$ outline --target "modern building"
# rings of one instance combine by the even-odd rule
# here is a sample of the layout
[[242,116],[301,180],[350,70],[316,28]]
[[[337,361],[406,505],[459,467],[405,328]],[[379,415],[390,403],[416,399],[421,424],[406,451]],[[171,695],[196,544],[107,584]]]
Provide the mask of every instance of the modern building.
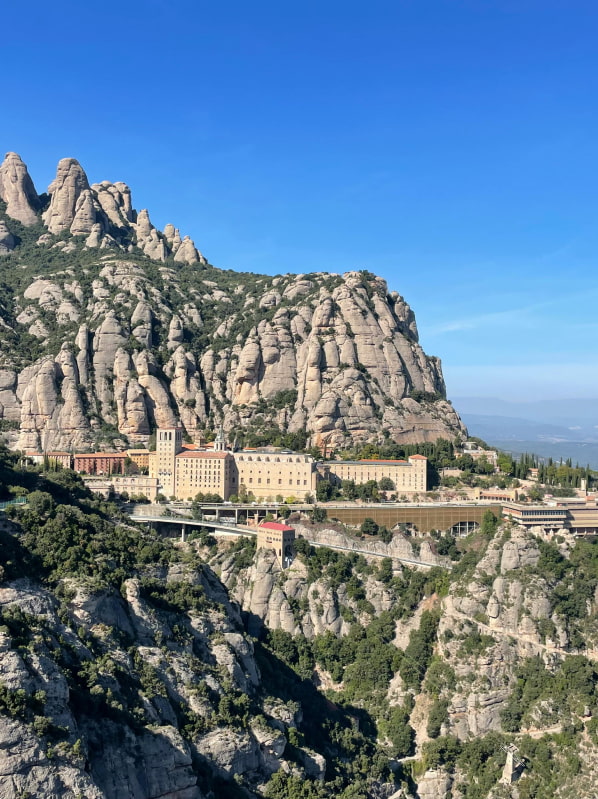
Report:
[[377,483],[383,478],[389,478],[394,486],[394,491],[401,494],[425,493],[427,489],[427,457],[420,455],[412,455],[406,460],[368,460],[348,461],[334,460],[320,463],[318,466],[324,476],[340,485],[345,480],[351,480],[358,484],[362,484],[374,479]]
[[287,525],[276,522],[264,522],[257,528],[257,549],[270,549],[274,551],[282,566],[286,566],[292,560],[293,554],[293,546],[295,538],[295,529]]
[[528,528],[537,527],[543,528],[547,532],[557,532],[564,529],[577,535],[598,534],[598,505],[595,497],[589,497],[581,500],[565,499],[545,504],[530,505],[523,503],[506,502],[503,506],[503,515]]

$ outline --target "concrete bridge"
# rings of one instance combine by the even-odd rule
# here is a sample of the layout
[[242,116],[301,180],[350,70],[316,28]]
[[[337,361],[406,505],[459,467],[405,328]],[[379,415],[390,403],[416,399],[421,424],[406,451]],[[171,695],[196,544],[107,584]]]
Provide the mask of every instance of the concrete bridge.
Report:
[[[256,529],[243,525],[239,525],[213,520],[196,520],[186,516],[173,514],[163,515],[142,512],[141,507],[128,515],[130,519],[137,522],[145,523],[151,526],[179,527],[181,540],[184,541],[189,532],[194,529],[202,528],[219,537],[257,537]],[[307,539],[308,543],[315,547],[325,547],[333,550],[359,554],[375,558],[386,558],[390,556],[392,560],[408,565],[428,569],[437,566],[449,569],[449,566],[418,560],[399,557],[355,547],[347,547],[325,543]]]
[[[421,533],[428,533],[432,530],[446,531],[451,530],[458,535],[466,535],[479,527],[488,509],[497,517],[501,516],[502,506],[496,503],[424,503],[420,504],[392,503],[365,504],[354,502],[336,502],[317,505],[326,510],[329,519],[357,527],[368,517],[392,530],[400,525]],[[256,526],[265,520],[268,513],[277,520],[283,507],[293,512],[309,512],[314,506],[310,504],[300,504],[288,505],[277,503],[245,504],[208,504],[200,506],[205,519],[225,523]],[[190,506],[186,503],[168,505],[169,510],[180,515],[190,514]],[[142,507],[146,507],[149,514],[159,515],[165,506],[153,505],[147,506],[138,506],[140,513]]]

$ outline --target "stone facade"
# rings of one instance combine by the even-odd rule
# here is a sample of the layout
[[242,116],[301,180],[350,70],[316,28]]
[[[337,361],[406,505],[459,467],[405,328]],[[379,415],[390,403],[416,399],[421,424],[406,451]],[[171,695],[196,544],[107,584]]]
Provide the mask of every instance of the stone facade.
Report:
[[194,497],[198,493],[214,493],[226,499],[230,496],[234,469],[234,460],[230,453],[224,452],[196,451],[188,451],[177,454],[175,461],[175,481],[174,496],[178,499],[186,500]]
[[[150,460],[150,476],[157,477],[163,494],[168,497],[175,496],[176,474],[176,457],[182,448],[182,428],[177,426],[172,428],[158,429],[156,436],[156,457]],[[151,469],[155,469],[155,474]]]
[[159,480],[161,493],[184,501],[200,493],[217,493],[225,500],[244,491],[260,499],[273,499],[280,494],[283,498],[294,496],[301,500],[315,491],[316,479],[315,462],[311,456],[298,453],[265,448],[256,450],[231,453],[227,451],[223,433],[219,433],[212,450],[184,449],[181,428],[164,428],[157,431],[156,451],[149,456],[149,474]]
[[46,460],[51,465],[58,465],[64,468],[72,468],[73,457],[69,452],[57,451],[41,452],[25,451],[25,458],[37,465],[42,466]]
[[104,478],[100,477],[91,476],[84,478],[85,484],[93,493],[101,495],[107,498],[112,493],[117,494],[121,494],[125,492],[131,496],[143,496],[153,502],[157,496],[158,490],[158,479],[144,475],[111,475]]
[[243,489],[257,498],[274,499],[278,496],[285,498],[293,496],[302,502],[307,494],[311,495],[315,492],[317,475],[314,460],[311,456],[294,452],[278,451],[274,449],[263,448],[255,451],[243,451],[233,453],[236,470],[235,481],[232,493],[241,494]]
[[329,461],[318,465],[323,473],[333,482],[341,483],[345,480],[351,480],[358,484],[363,484],[370,480],[378,482],[383,478],[389,478],[394,486],[394,490],[402,494],[427,492],[427,458],[420,455],[414,455],[409,457],[408,461],[398,460]]
[[295,532],[294,528],[282,523],[272,522],[264,522],[258,527],[257,536],[257,549],[270,549],[274,551],[280,563],[283,567],[289,563],[292,558],[293,552],[293,545],[295,538]]
[[140,469],[149,469],[149,463],[150,451],[145,449],[127,449],[126,454],[135,465]]

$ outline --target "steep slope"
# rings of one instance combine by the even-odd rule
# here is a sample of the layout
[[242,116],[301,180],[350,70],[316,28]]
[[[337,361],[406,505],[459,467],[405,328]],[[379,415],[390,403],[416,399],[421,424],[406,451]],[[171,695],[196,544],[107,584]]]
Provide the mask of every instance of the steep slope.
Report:
[[321,273],[272,277],[222,271],[209,265],[190,239],[168,224],[162,234],[151,223],[147,210],[134,211],[128,186],[106,181],[92,185],[75,159],[62,159],[47,196],[38,197],[22,160],[10,152],[0,168],[0,225],[0,315],[0,416],[6,429],[20,430],[14,443],[23,448],[61,448],[90,446],[115,439],[146,440],[155,425],[181,422],[191,437],[222,422],[232,437],[249,433],[271,439],[277,430],[295,435],[294,445],[326,441],[338,446],[386,437],[408,443],[462,435],[465,429],[446,397],[439,359],[427,356],[420,347],[414,313],[397,292],[389,292],[385,281],[365,271],[336,275]]
[[[514,525],[488,518],[479,532],[452,544],[453,569],[394,570],[390,558],[371,561],[298,542],[294,568],[282,571],[270,552],[254,552],[254,541],[216,544],[203,534],[198,542],[172,544],[116,518],[117,509],[92,499],[75,474],[14,468],[15,457],[0,447],[1,495],[26,493],[28,506],[12,508],[0,531],[0,795],[8,797],[138,799],[263,796],[269,799],[400,799],[565,799],[597,795],[595,764],[598,754],[598,541],[560,537],[549,543]],[[508,745],[515,744],[526,766],[513,784],[500,784]]]
[[[0,795],[4,798],[75,799],[201,799],[205,797],[252,797],[279,771],[300,782],[311,779],[329,795],[359,785],[362,793],[387,795],[395,789],[387,764],[372,738],[353,729],[354,715],[332,704],[285,666],[269,649],[247,637],[238,610],[211,569],[188,547],[178,548],[132,526],[107,520],[116,509],[93,500],[73,473],[43,475],[33,469],[19,471],[11,467],[8,452],[0,449],[2,480],[30,491],[28,507],[12,509],[12,520],[0,524]],[[379,757],[378,767],[362,775],[352,764],[355,756]]]
[[[508,522],[500,526],[488,520],[484,530],[458,543],[463,554],[450,573],[436,568],[424,575],[409,569],[393,572],[389,561],[367,563],[362,557],[298,545],[300,556],[290,569],[282,571],[272,553],[260,552],[248,559],[241,552],[215,554],[211,563],[245,610],[248,629],[255,635],[265,635],[276,653],[302,676],[315,680],[333,701],[364,709],[376,723],[378,740],[406,787],[402,795],[428,799],[469,799],[595,796],[598,789],[594,767],[598,749],[598,542],[563,537],[549,543]],[[508,745],[515,744],[526,766],[511,785],[500,784]]]

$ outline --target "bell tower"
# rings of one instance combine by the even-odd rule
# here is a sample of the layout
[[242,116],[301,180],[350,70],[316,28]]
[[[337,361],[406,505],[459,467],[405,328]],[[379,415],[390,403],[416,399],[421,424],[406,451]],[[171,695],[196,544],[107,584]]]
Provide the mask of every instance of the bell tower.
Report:
[[161,428],[157,429],[156,446],[157,468],[157,475],[160,491],[167,497],[175,496],[176,469],[176,456],[182,449],[182,428],[178,427],[172,428]]
[[225,435],[222,424],[218,430],[214,443],[213,452],[225,452],[227,448]]

